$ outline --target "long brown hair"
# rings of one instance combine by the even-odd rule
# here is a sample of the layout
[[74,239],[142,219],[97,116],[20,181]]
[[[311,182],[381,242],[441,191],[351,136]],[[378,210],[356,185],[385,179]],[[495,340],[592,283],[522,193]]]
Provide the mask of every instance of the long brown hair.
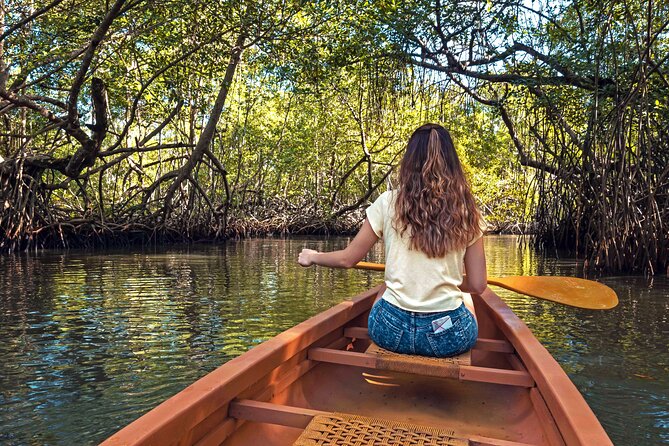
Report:
[[479,232],[480,213],[456,152],[450,135],[446,129],[436,124],[425,124],[417,129],[409,140],[406,151],[401,163],[399,175],[399,189],[395,203],[395,221],[398,232],[402,235],[408,230],[410,235],[410,247],[421,251],[431,258],[443,257],[449,251],[465,248]]

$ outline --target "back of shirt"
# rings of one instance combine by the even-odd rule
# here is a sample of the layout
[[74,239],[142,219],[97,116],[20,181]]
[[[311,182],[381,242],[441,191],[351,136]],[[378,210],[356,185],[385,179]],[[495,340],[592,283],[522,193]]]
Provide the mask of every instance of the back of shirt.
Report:
[[[453,310],[463,303],[463,292],[457,287],[463,282],[465,249],[450,251],[442,258],[430,258],[422,251],[410,249],[409,244],[408,229],[402,237],[394,226],[394,203],[396,192],[387,190],[366,210],[367,218],[376,235],[384,240],[386,265],[385,272],[385,283],[387,288],[383,296],[390,303],[406,310],[417,312],[432,312]],[[483,233],[469,243],[474,243]]]

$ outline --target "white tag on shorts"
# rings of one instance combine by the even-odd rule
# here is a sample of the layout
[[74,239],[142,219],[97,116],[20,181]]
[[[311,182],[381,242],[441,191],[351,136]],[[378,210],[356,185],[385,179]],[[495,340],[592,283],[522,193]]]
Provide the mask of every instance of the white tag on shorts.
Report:
[[446,316],[432,321],[432,325],[433,331],[436,334],[444,331],[451,328],[453,325],[450,316]]

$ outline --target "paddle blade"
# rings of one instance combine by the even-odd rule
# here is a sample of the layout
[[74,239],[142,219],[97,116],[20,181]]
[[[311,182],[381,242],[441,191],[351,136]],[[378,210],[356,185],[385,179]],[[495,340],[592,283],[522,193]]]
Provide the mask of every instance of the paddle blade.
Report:
[[618,298],[615,292],[609,287],[601,283],[580,278],[553,276],[511,276],[502,278],[488,277],[488,284],[495,285],[523,294],[572,306],[581,308],[602,310],[614,308],[618,303]]

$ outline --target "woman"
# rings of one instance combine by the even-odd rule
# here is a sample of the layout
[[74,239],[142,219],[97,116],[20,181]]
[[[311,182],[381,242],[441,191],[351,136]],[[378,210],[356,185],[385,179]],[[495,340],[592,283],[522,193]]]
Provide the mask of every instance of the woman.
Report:
[[478,330],[469,293],[481,294],[486,288],[486,267],[482,236],[483,222],[449,134],[441,125],[427,124],[417,129],[410,138],[400,168],[398,190],[383,193],[366,211],[367,217],[353,241],[343,251],[321,252],[303,248],[297,261],[303,266],[317,265],[350,268],[363,258],[379,238],[383,238],[386,258],[385,280],[386,288],[381,298],[374,305],[369,317],[369,335],[378,346],[394,352],[439,357],[455,356],[471,349],[476,341]]

